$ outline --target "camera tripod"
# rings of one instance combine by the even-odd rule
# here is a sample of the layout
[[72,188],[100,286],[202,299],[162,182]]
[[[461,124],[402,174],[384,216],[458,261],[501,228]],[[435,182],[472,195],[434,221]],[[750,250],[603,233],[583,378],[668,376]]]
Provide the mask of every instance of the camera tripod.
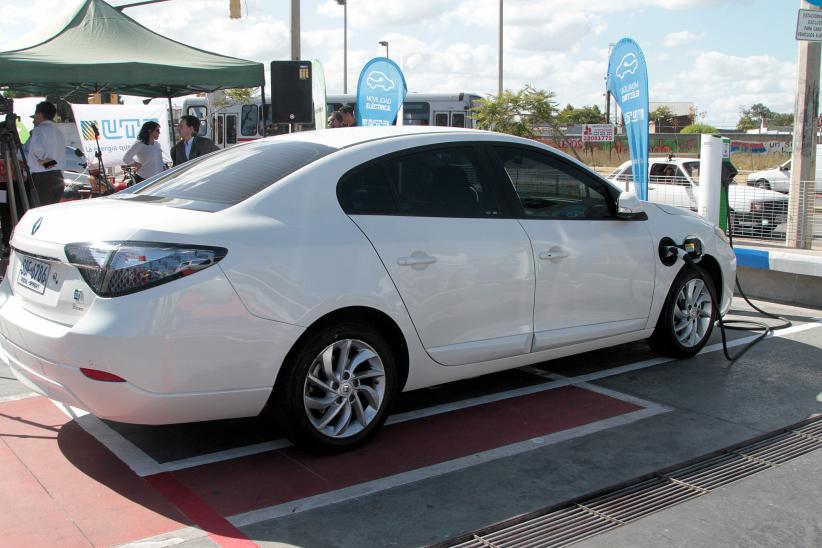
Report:
[[7,193],[5,204],[0,203],[0,207],[8,208],[8,216],[9,226],[0,227],[4,233],[10,234],[11,229],[16,225],[22,215],[29,209],[40,205],[40,201],[31,176],[16,126],[16,116],[13,112],[13,101],[0,97],[0,116],[5,116],[0,125],[0,161],[4,164],[7,181],[6,185]]

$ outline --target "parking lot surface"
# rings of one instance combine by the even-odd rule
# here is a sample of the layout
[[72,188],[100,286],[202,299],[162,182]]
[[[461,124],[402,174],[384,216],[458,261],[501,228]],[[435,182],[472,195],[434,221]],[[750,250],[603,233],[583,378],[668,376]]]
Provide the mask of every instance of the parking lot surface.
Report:
[[[689,361],[659,358],[643,343],[633,343],[516,370],[401,395],[384,430],[361,449],[340,455],[320,456],[294,448],[263,420],[258,418],[160,427],[146,427],[105,422],[31,394],[0,365],[0,505],[0,526],[9,545],[107,546],[120,544],[206,546],[289,544],[299,546],[416,546],[439,542],[505,519],[566,501],[706,454],[822,413],[822,311],[757,301],[760,306],[791,319],[793,327],[777,331],[733,364],[723,357],[718,329],[702,353]],[[737,501],[753,501],[761,488],[795,498],[796,511],[784,507],[782,518],[769,521],[767,534],[746,536],[740,545],[768,546],[822,543],[810,500],[802,500],[809,483],[800,478],[818,469],[820,456],[814,452],[782,468],[742,481],[721,494],[713,494],[586,541],[591,544],[652,546],[661,526],[665,545],[711,545],[698,525],[720,514],[729,525],[719,544],[731,545],[757,510]],[[738,352],[753,334],[729,330],[730,352]],[[763,319],[738,298],[733,308],[734,317]],[[766,496],[763,505],[780,501]]]

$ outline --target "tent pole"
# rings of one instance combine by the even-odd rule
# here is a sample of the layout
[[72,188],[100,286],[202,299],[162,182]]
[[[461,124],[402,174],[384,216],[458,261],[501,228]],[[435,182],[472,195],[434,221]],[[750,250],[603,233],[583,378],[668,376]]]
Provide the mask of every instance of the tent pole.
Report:
[[262,121],[262,130],[261,135],[266,138],[267,134],[267,129],[265,111],[266,111],[265,92],[265,87],[264,84],[261,88],[261,99],[262,111],[261,115]]
[[170,128],[171,146],[173,147],[176,143],[176,138],[174,128],[173,110],[172,106],[171,97],[170,94],[167,98],[168,100],[169,120]]

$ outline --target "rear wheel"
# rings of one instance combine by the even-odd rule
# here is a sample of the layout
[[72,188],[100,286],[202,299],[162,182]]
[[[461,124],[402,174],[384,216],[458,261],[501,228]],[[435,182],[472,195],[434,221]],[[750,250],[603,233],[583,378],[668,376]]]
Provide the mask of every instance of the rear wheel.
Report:
[[755,187],[767,190],[771,190],[771,185],[769,181],[765,179],[758,179],[755,183]]
[[718,304],[715,297],[716,293],[711,278],[697,265],[683,269],[674,280],[653,333],[649,341],[653,349],[664,355],[679,358],[686,358],[695,355],[703,348],[710,336],[717,317]]
[[384,337],[370,326],[352,323],[323,328],[307,341],[283,372],[285,376],[279,384],[273,405],[286,436],[296,444],[327,452],[350,449],[362,443],[383,424],[395,388],[397,376],[394,358]]

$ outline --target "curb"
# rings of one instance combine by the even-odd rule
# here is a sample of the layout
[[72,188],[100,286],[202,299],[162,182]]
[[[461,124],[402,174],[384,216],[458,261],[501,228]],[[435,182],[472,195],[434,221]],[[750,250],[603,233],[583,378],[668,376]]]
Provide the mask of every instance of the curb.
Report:
[[740,247],[734,248],[737,259],[737,265],[752,268],[776,271],[788,273],[822,277],[822,253],[818,256]]

